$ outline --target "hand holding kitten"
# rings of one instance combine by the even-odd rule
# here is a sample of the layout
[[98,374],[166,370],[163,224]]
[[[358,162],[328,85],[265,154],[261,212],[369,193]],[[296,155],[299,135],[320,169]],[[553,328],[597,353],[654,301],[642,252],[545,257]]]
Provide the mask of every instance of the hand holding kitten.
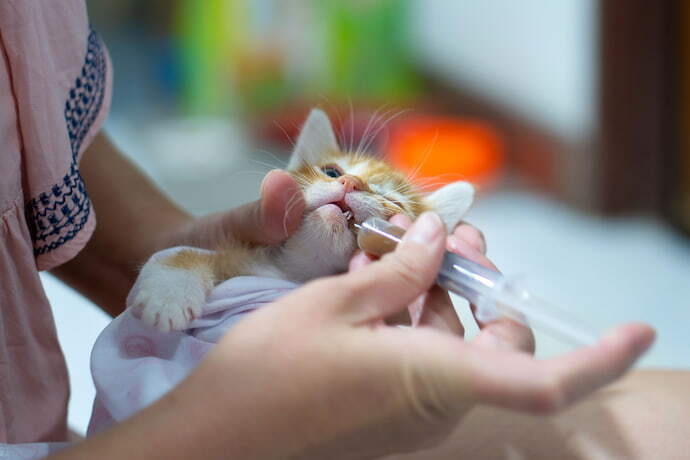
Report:
[[255,244],[274,245],[282,242],[295,232],[300,225],[305,206],[302,190],[292,176],[283,170],[272,170],[262,180],[259,200],[222,212],[196,219],[167,236],[161,247],[187,245],[210,249],[219,247],[229,240],[236,240]]

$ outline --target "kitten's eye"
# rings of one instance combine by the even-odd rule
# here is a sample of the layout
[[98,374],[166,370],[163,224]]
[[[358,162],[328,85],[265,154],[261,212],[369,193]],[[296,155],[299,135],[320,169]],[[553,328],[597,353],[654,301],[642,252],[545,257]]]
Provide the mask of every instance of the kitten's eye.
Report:
[[321,170],[328,176],[332,178],[337,178],[343,175],[343,173],[341,169],[337,166],[333,165],[327,165],[322,167],[321,166]]

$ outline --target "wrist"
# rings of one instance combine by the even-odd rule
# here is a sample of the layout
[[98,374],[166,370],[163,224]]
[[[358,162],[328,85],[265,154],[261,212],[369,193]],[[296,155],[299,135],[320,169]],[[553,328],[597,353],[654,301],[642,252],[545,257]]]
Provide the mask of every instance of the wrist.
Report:
[[192,229],[199,220],[184,210],[178,207],[174,203],[170,203],[164,210],[157,210],[148,215],[146,222],[138,226],[138,242],[135,257],[139,265],[145,263],[152,254],[163,249],[176,245],[189,244],[187,241],[187,235],[192,233]]

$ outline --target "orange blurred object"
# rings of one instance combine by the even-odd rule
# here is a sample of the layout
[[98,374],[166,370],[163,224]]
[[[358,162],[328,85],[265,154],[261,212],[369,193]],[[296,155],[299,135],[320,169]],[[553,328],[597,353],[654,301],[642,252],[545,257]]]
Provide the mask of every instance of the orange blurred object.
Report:
[[504,149],[500,134],[488,124],[477,120],[436,117],[412,117],[398,121],[391,127],[390,136],[386,150],[389,161],[396,167],[412,176],[414,181],[427,185],[432,189],[457,180],[465,180],[477,185],[485,187],[496,180],[504,164]]

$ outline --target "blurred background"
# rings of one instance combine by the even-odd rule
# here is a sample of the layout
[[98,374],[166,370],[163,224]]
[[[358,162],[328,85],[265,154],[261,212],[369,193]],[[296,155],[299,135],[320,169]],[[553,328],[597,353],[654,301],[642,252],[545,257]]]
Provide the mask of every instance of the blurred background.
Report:
[[[307,110],[317,105],[329,113],[345,148],[367,147],[407,172],[418,169],[421,182],[436,185],[460,179],[473,181],[481,192],[467,219],[485,232],[490,256],[506,274],[525,274],[533,288],[602,330],[623,321],[640,320],[656,326],[659,339],[640,366],[690,368],[690,343],[686,329],[690,321],[690,144],[686,128],[690,120],[690,8],[687,2],[628,0],[481,0],[148,0],[88,1],[91,22],[109,47],[114,69],[113,104],[107,128],[117,144],[171,196],[196,215],[217,211],[257,198],[260,179],[270,169],[284,166]],[[109,319],[77,294],[47,275],[43,278],[54,308],[73,384],[69,423],[78,431],[85,430],[94,396],[87,363],[91,345]],[[565,351],[567,347],[537,333],[538,355],[544,357]],[[456,298],[459,313],[466,319],[468,307]]]

